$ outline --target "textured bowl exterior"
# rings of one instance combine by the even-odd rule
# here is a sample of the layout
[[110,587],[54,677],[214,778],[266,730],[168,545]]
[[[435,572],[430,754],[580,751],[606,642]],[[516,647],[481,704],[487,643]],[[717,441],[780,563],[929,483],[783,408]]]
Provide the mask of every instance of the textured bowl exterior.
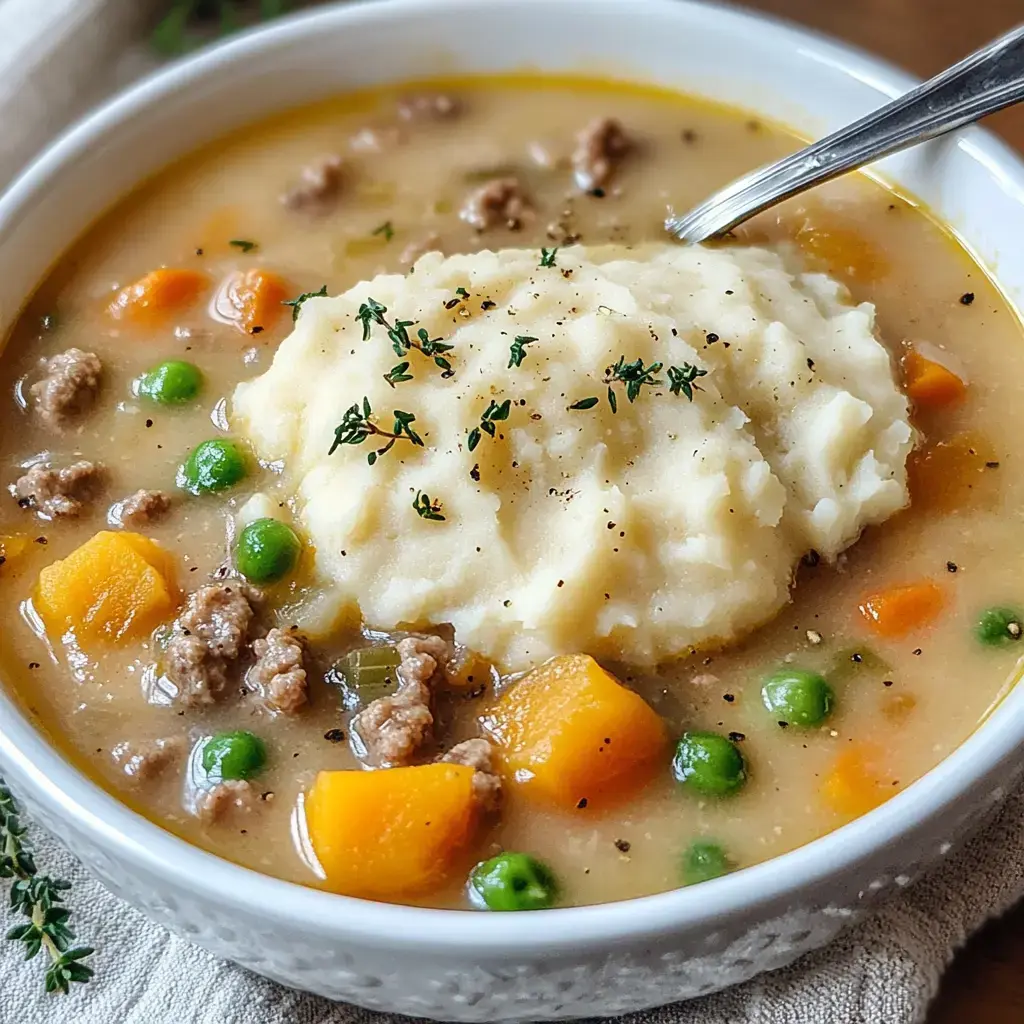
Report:
[[[130,811],[78,772],[49,745],[24,711],[0,691],[0,768],[35,820],[59,837],[107,887],[161,924],[214,952],[288,985],[367,1007],[445,1020],[496,1021],[611,1015],[711,992],[787,963],[821,945],[891,892],[949,853],[1020,775],[1024,717],[1023,691],[1012,691],[976,734],[932,772],[868,816],[783,857],[694,888],[606,906],[503,915],[396,907],[339,897],[261,876],[192,847]],[[0,329],[6,330],[55,258],[100,214],[145,177],[205,142],[261,116],[347,89],[437,73],[516,70],[579,71],[657,83],[731,102],[815,136],[854,118],[910,86],[911,80],[878,61],[807,33],[741,11],[676,0],[384,0],[316,11],[247,35],[151,78],[81,123],[38,160],[0,200]],[[1024,295],[1024,168],[1004,146],[977,130],[887,160],[881,173],[934,208],[995,273],[1012,302]]]

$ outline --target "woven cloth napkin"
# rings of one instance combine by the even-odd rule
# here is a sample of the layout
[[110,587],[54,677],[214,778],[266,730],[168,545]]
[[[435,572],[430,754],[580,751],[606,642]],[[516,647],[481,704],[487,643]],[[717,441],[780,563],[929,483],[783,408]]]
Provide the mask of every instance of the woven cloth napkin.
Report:
[[[628,1024],[915,1024],[923,1020],[946,965],[969,934],[1024,895],[1024,792],[1010,796],[983,829],[937,869],[900,893],[825,949],[726,992],[624,1018]],[[24,963],[15,944],[0,945],[0,1023],[8,1024],[175,1024],[387,1024],[393,1018],[292,991],[214,957],[158,927],[108,893],[82,870],[72,854],[38,829],[30,829],[41,871],[73,881],[69,903],[80,942],[97,948],[91,960],[97,977],[65,997],[43,995],[41,963]],[[0,0],[0,185],[42,145],[89,104],[152,65],[137,39],[156,0]]]

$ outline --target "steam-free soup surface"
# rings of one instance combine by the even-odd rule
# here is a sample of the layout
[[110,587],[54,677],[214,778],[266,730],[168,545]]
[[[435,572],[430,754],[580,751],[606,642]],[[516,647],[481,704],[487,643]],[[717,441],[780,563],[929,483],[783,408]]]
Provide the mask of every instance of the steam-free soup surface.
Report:
[[[241,511],[252,494],[274,494],[281,466],[258,466],[249,454],[243,480],[198,497],[175,483],[180,465],[201,441],[232,438],[229,399],[238,383],[263,373],[292,325],[292,309],[280,302],[323,289],[331,296],[381,272],[405,272],[418,254],[516,247],[543,249],[659,241],[667,208],[683,210],[738,174],[795,148],[793,136],[748,116],[669,94],[589,81],[510,79],[435,83],[333,101],[252,127],[181,161],[125,200],[74,246],[40,288],[8,339],[1,367],[7,398],[0,411],[0,474],[15,493],[0,506],[0,630],[5,683],[73,762],[134,808],[187,840],[239,863],[294,881],[337,888],[310,857],[304,800],[319,772],[367,767],[351,722],[373,698],[345,684],[352,650],[394,642],[351,623],[303,640],[306,701],[271,700],[245,670],[258,655],[250,640],[214,699],[188,701],[165,685],[162,665],[184,597],[211,583],[244,588],[235,544],[246,520],[278,517],[304,537],[290,506]],[[910,393],[919,440],[910,465],[911,507],[869,532],[833,564],[807,553],[789,605],[776,619],[730,649],[703,651],[645,672],[607,658],[601,666],[649,704],[665,735],[655,763],[622,799],[559,805],[506,774],[500,812],[482,813],[447,870],[426,887],[363,886],[356,894],[464,908],[469,868],[505,850],[530,854],[557,880],[556,905],[603,902],[656,892],[763,861],[821,836],[907,787],[965,740],[1010,686],[1018,655],[1017,603],[1024,603],[1017,440],[1024,430],[1016,388],[1024,369],[1019,320],[985,275],[927,213],[872,181],[850,178],[741,230],[735,242],[783,247],[810,270],[828,273],[877,309],[879,334]],[[167,606],[155,597],[154,622],[138,636],[90,639],[51,626],[39,572],[105,531],[148,536],[169,553]],[[435,693],[433,738],[410,759],[425,765],[465,738],[496,736],[493,724],[517,681],[459,649],[448,684]],[[74,349],[96,354],[102,366],[94,403],[60,423],[40,409],[40,360]],[[742,756],[744,779],[726,796],[699,790],[672,763],[676,739],[712,731]],[[316,601],[309,551],[276,582],[263,584],[255,638]],[[80,461],[105,467],[83,487],[80,513],[70,517],[19,480],[37,463],[60,469]],[[211,803],[211,735],[242,730],[259,737],[265,752],[235,746],[225,764],[251,764],[235,789]],[[610,147],[611,171],[572,162],[578,132],[606,117],[621,125],[629,145]],[[832,692],[825,709],[812,683],[802,705],[765,706],[764,681],[782,669],[820,676]],[[202,385],[178,380],[182,402],[156,402],[137,381],[168,359],[198,366]],[[167,314],[152,315],[122,290],[161,266],[187,272],[170,285]],[[125,527],[113,505],[140,490],[167,495]],[[260,270],[259,300],[233,301],[224,282]],[[150,550],[101,545],[114,573],[122,556],[164,566]],[[495,181],[514,181],[494,215],[475,192]],[[318,790],[318,812],[333,820],[335,804]],[[565,666],[575,682],[597,667]]]

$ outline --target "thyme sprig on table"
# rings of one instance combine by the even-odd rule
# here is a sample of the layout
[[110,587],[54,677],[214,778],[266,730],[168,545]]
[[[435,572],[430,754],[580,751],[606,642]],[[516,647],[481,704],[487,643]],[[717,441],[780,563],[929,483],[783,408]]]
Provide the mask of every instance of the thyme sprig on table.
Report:
[[367,459],[369,465],[373,466],[378,458],[390,451],[397,441],[404,439],[409,441],[415,446],[425,446],[422,438],[410,425],[417,418],[412,413],[394,409],[394,426],[392,431],[384,430],[371,420],[373,413],[369,400],[365,395],[362,404],[356,403],[345,412],[342,422],[335,428],[335,437],[327,455],[332,455],[341,445],[359,445],[371,437],[377,436],[388,439],[384,446],[369,453]]
[[467,446],[470,452],[474,451],[481,439],[481,431],[493,438],[496,434],[496,423],[510,418],[511,400],[507,399],[499,405],[493,399],[483,414],[482,414],[479,427],[474,428],[468,433]]
[[454,346],[443,342],[439,338],[431,339],[427,330],[421,327],[416,333],[416,339],[410,338],[408,328],[415,326],[415,321],[396,320],[393,324],[386,319],[387,307],[369,297],[366,302],[360,305],[356,317],[363,325],[363,341],[368,340],[374,323],[384,328],[396,354],[400,357],[404,356],[412,349],[418,350],[425,356],[432,359],[437,366],[443,370],[442,377],[450,377],[455,374],[450,363],[443,353],[453,350]]
[[151,44],[156,51],[167,57],[178,56],[218,36],[226,36],[256,21],[268,20],[288,12],[293,6],[292,0],[171,0],[167,12],[152,33]]
[[93,975],[93,969],[81,962],[94,952],[90,947],[71,948],[75,936],[68,924],[70,909],[62,905],[64,893],[72,887],[69,882],[38,874],[33,854],[20,818],[18,805],[4,782],[0,778],[0,878],[14,879],[10,892],[11,911],[24,915],[28,922],[12,927],[6,934],[6,939],[24,944],[25,960],[34,958],[42,950],[46,950],[50,963],[44,975],[45,991],[68,993],[72,982],[86,983]]

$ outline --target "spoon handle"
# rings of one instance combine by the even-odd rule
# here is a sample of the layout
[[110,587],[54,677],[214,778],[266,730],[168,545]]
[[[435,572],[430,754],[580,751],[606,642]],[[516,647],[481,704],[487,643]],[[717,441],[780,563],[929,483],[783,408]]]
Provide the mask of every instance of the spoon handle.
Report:
[[740,178],[685,215],[667,219],[666,229],[683,241],[695,243],[725,232],[765,209],[821,183],[903,149],[954,130],[1024,99],[1024,24],[986,46],[930,80],[852,124],[783,159]]

